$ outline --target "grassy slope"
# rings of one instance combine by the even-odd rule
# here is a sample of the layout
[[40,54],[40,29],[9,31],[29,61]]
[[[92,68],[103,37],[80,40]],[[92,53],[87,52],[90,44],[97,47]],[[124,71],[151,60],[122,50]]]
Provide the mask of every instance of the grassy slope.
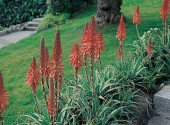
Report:
[[[34,56],[38,59],[40,39],[43,35],[45,38],[46,44],[49,48],[51,54],[53,42],[56,29],[61,29],[61,36],[63,51],[63,59],[65,71],[65,78],[72,78],[72,67],[69,66],[68,56],[73,43],[80,42],[80,38],[83,30],[84,23],[90,19],[91,15],[94,15],[96,11],[96,7],[92,7],[72,20],[69,21],[65,24],[50,29],[38,34],[25,39],[15,44],[12,44],[6,48],[0,49],[0,68],[2,71],[5,85],[8,90],[10,98],[10,104],[7,109],[8,110],[4,113],[5,119],[5,123],[9,125],[13,124],[18,116],[24,114],[32,113],[34,109],[33,106],[34,103],[30,87],[26,86],[26,81],[25,79],[27,70],[31,62],[32,57]],[[122,11],[125,15],[127,20],[126,22],[127,32],[127,39],[124,41],[126,50],[130,49],[129,48],[128,44],[132,43],[137,37],[135,27],[132,23],[132,16],[134,11],[137,4],[139,3],[142,16],[142,25],[139,26],[140,34],[152,27],[161,27],[161,19],[159,16],[159,12],[161,4],[161,0],[125,0],[122,7]],[[118,42],[115,37],[116,33],[117,25],[110,25],[103,29],[103,32],[106,44],[106,50],[102,53],[103,65],[110,64],[114,62],[118,44]],[[38,94],[41,95],[41,91],[38,91]]]

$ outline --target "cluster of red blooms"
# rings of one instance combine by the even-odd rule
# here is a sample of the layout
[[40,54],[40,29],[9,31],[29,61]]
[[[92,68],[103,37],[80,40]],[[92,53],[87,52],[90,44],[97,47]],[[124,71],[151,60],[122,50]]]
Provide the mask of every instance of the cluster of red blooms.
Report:
[[[116,38],[119,40],[120,44],[118,48],[117,54],[117,58],[120,59],[122,58],[122,48],[123,42],[126,37],[126,29],[125,27],[123,14],[122,13],[120,20],[120,21],[117,32]],[[136,8],[136,9],[133,15],[133,24],[136,24],[137,25],[141,23],[141,15],[139,9],[139,4]],[[148,42],[148,46],[147,44],[146,50],[149,56],[150,53],[151,55],[152,50],[151,45],[151,39],[149,36]],[[163,2],[164,2],[168,0],[164,0]],[[165,12],[160,12],[163,13]]]
[[168,16],[170,9],[169,11],[170,7],[170,0],[163,0],[161,10],[160,15],[162,19],[163,23],[166,23],[166,19]]
[[117,57],[119,59],[123,58],[122,57],[122,51],[123,41],[125,40],[126,36],[126,30],[124,20],[124,16],[122,13],[120,20],[119,26],[118,26],[116,38],[118,39],[120,43],[118,48]]
[[[6,89],[5,91],[3,80],[2,74],[0,71],[0,118],[2,116],[2,112],[6,109],[5,108],[8,104],[8,95]],[[0,122],[1,122],[1,121],[0,120]]]
[[[63,69],[62,58],[62,51],[60,38],[60,34],[59,30],[57,30],[56,35],[54,42],[54,46],[53,53],[52,52],[53,58],[51,59],[49,58],[48,49],[49,48],[45,47],[44,40],[44,38],[41,39],[40,60],[40,66],[37,66],[35,58],[33,58],[31,65],[27,74],[27,82],[29,86],[31,86],[33,94],[36,96],[36,88],[39,84],[40,83],[40,79],[42,79],[43,92],[44,90],[45,92],[45,87],[43,78],[47,79],[46,80],[46,83],[49,89],[48,102],[46,99],[47,103],[47,106],[50,117],[54,117],[54,115],[56,111],[56,103],[57,103],[56,99],[60,97],[56,97],[56,92],[60,92],[62,84]],[[55,81],[55,83],[52,82]],[[47,96],[45,95],[44,95],[45,97]],[[54,87],[55,85],[55,89]]]
[[83,35],[81,39],[81,47],[79,50],[79,45],[77,43],[73,45],[72,51],[69,57],[70,61],[70,64],[74,67],[75,71],[75,77],[77,77],[78,68],[79,69],[80,69],[82,65],[82,58],[80,57],[83,57],[83,59],[85,62],[88,56],[90,59],[90,63],[93,64],[95,57],[97,61],[98,60],[100,59],[100,55],[101,53],[104,49],[104,40],[101,32],[97,32],[96,23],[94,17],[95,16],[92,16],[90,22],[88,26],[87,22],[84,27],[84,31]]

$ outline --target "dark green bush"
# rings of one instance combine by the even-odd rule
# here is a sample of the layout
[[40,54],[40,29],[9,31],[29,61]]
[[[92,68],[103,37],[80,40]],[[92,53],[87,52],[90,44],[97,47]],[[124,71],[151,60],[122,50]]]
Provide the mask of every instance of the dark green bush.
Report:
[[81,9],[89,5],[94,3],[94,1],[92,0],[47,0],[48,8],[47,14],[48,13],[52,13],[54,16],[56,13],[60,13],[62,12],[66,13],[70,13],[71,16],[76,12],[80,11]]
[[25,22],[34,19],[32,18],[41,17],[45,14],[46,8],[46,0],[14,0],[3,0],[1,1],[0,2],[0,24],[4,27],[8,27],[8,26],[17,24]]

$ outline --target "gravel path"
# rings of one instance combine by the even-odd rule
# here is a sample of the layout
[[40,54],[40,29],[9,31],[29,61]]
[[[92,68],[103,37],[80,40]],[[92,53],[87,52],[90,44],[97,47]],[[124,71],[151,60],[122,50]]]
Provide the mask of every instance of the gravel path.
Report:
[[30,35],[37,33],[34,31],[20,31],[16,32],[4,35],[5,36],[0,36],[0,49],[7,46],[12,43],[15,43],[29,36],[32,36]]

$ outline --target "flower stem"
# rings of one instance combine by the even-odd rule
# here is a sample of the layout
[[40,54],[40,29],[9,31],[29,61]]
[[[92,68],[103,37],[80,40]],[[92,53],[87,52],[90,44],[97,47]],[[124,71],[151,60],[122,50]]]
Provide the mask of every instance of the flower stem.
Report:
[[74,69],[74,76],[76,88],[77,90],[78,82],[78,68],[76,66]]
[[46,84],[49,90],[49,81],[48,83],[49,79],[50,78],[46,77]]
[[41,115],[40,110],[38,106],[38,103],[36,95],[33,93],[34,97],[35,105],[36,111],[39,115],[40,113]]
[[94,98],[95,90],[94,91],[95,88],[94,82],[93,71],[93,57],[92,53],[93,55],[92,51],[94,50],[91,50],[90,59],[90,76],[92,88],[92,94]]
[[0,125],[4,125],[3,118],[2,114],[0,112]]
[[41,80],[42,82],[41,81],[42,85],[42,89],[45,101],[46,105],[47,108],[48,104],[47,97],[46,93],[44,81],[44,80],[43,76]]
[[142,40],[140,36],[138,28],[138,24],[136,24],[136,31],[139,39],[142,43]]
[[51,121],[50,125],[54,125],[54,116],[52,115],[50,115],[50,121]]
[[88,69],[86,59],[84,59],[84,67],[86,78],[87,82],[89,82],[88,71]]

